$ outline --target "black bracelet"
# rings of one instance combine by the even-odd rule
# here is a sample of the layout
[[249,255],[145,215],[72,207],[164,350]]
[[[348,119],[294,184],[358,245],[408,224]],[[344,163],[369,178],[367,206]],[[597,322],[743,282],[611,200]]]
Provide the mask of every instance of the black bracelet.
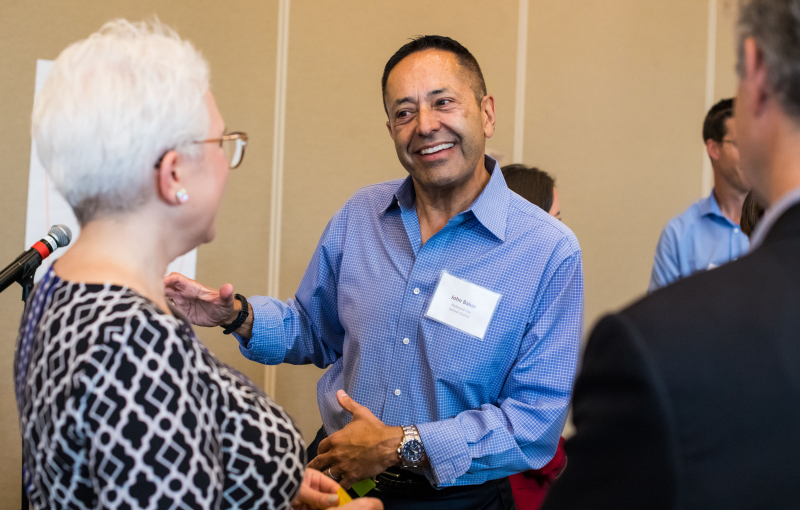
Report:
[[248,303],[246,299],[243,295],[237,293],[233,296],[241,303],[242,307],[237,317],[231,324],[227,325],[221,325],[224,329],[223,333],[227,335],[233,333],[237,329],[243,325],[249,315],[249,308]]

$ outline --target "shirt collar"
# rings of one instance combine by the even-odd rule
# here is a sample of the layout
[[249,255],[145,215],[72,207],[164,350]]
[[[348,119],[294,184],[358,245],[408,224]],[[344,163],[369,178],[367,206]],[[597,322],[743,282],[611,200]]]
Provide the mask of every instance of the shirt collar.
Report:
[[699,210],[701,217],[708,216],[715,216],[722,219],[733,228],[740,227],[723,214],[716,199],[713,188],[710,195],[699,202]]
[[491,175],[488,183],[482,192],[468,210],[472,212],[481,224],[485,227],[501,241],[505,238],[506,225],[510,195],[510,191],[507,186],[498,163],[491,157],[485,155],[485,167]]
[[713,187],[710,195],[699,202],[699,211],[701,216],[712,215],[721,217],[726,218],[722,212],[715,197]]
[[789,209],[800,202],[800,186],[787,193],[771,207],[765,211],[764,215],[758,223],[750,239],[750,252],[759,247],[764,241],[767,235],[778,219]]
[[[479,196],[468,209],[460,214],[471,213],[488,230],[502,242],[505,237],[506,223],[510,196],[510,192],[506,184],[498,163],[491,157],[485,156],[484,163],[486,170],[491,174],[489,182]],[[409,210],[415,206],[415,194],[412,177],[408,176],[399,186],[393,195],[390,202],[384,210],[384,212],[397,204],[403,210]]]

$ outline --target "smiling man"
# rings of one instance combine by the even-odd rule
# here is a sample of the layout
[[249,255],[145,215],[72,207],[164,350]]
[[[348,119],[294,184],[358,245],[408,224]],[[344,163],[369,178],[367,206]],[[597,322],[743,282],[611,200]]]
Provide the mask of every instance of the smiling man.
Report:
[[409,178],[369,186],[359,191],[331,218],[294,299],[283,302],[267,297],[235,298],[229,283],[218,292],[174,274],[167,278],[168,294],[196,325],[220,325],[236,332],[243,355],[264,364],[295,363],[331,367],[318,383],[318,401],[324,427],[310,449],[311,467],[322,469],[346,487],[371,477],[378,485],[370,494],[383,499],[386,509],[514,509],[508,474],[541,467],[553,457],[566,417],[579,349],[582,315],[583,286],[580,247],[569,228],[509,190],[496,162],[485,155],[485,140],[493,135],[495,120],[494,97],[488,95],[478,62],[463,46],[448,37],[426,36],[407,43],[386,64],[382,84],[388,131]]

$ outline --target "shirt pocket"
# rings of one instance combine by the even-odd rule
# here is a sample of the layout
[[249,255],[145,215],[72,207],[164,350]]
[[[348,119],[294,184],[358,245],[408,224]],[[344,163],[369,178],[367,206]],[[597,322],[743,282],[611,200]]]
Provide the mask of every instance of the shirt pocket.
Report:
[[[425,350],[433,376],[437,383],[442,383],[453,389],[462,388],[470,393],[480,388],[480,394],[492,387],[501,388],[516,354],[505,347],[500,335],[494,334],[491,324],[483,340],[452,327],[426,317],[420,322],[425,342]],[[476,387],[470,391],[466,387]]]

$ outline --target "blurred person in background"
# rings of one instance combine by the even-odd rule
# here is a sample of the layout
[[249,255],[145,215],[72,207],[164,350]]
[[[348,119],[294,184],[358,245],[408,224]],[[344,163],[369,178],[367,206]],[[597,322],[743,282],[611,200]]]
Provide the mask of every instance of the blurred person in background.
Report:
[[560,220],[560,200],[555,183],[555,179],[546,172],[536,167],[531,167],[521,164],[510,164],[501,168],[508,187],[513,191],[554,217]]
[[691,205],[685,212],[671,220],[663,230],[657,245],[648,293],[699,271],[716,268],[748,252],[749,244],[748,237],[740,230],[740,220],[743,202],[750,188],[740,168],[736,129],[732,118],[734,99],[722,99],[709,110],[704,121],[702,135],[714,174],[714,187],[710,195]]
[[570,463],[548,493],[544,510],[619,509],[795,509],[800,501],[800,345],[800,147],[800,0],[750,0],[741,4],[738,25],[738,85],[734,123],[742,169],[756,199],[767,207],[752,236],[750,253],[713,271],[700,272],[654,293],[622,311],[601,319],[588,340],[573,399],[573,419],[577,433],[565,444]]
[[[501,168],[507,184],[510,190],[516,193],[556,218],[560,219],[560,202],[554,178],[547,173],[536,167],[529,167],[522,164],[511,164]],[[509,478],[518,510],[535,510],[539,509],[551,485],[562,471],[567,461],[563,447],[565,438],[561,437],[553,459],[541,468],[511,475]]]
[[765,211],[756,198],[752,191],[747,196],[743,204],[741,223],[741,230],[750,238],[755,230],[756,226],[763,216]]
[[[24,482],[32,509],[86,508],[325,508],[338,506],[337,484],[317,471],[305,469],[304,443],[291,418],[251,381],[218,359],[197,340],[189,322],[166,301],[163,277],[170,260],[214,238],[215,218],[229,173],[242,162],[247,135],[228,132],[209,88],[209,67],[198,51],[163,24],[116,20],[61,52],[33,107],[32,134],[46,172],[72,207],[82,227],[78,241],[49,269],[28,300],[20,328],[14,368],[24,467]],[[382,508],[377,500],[361,500],[350,508]]]
[[547,173],[536,167],[530,167],[520,164],[511,164],[501,168],[508,187],[513,191],[556,218],[561,219],[560,200],[554,178]]

